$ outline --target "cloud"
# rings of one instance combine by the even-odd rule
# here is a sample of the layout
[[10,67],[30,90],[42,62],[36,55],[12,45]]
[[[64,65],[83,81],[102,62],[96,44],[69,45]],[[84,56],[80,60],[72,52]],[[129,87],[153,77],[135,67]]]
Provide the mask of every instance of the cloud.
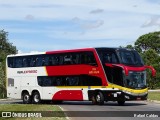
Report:
[[82,28],[87,29],[94,29],[98,28],[104,24],[104,21],[102,20],[97,20],[95,21],[87,22],[81,25]]
[[149,27],[156,26],[160,27],[160,16],[153,16],[153,17],[147,20],[141,27]]
[[22,50],[18,50],[18,54],[23,54]]
[[79,18],[79,17],[75,17],[71,19],[71,21],[78,25],[81,29],[85,30],[94,29],[98,28],[104,24],[104,21],[102,20],[85,20]]
[[25,16],[25,19],[28,20],[34,20],[35,17],[33,15],[29,14]]
[[98,14],[104,12],[104,10],[102,9],[96,9],[91,11],[90,10],[90,14]]
[[71,21],[76,23],[80,22],[81,19],[79,17],[75,17],[71,19]]

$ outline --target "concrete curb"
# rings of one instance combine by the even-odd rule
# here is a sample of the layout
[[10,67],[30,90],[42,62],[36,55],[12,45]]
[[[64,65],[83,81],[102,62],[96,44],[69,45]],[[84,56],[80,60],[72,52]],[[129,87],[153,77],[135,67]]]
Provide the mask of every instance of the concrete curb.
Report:
[[7,99],[0,99],[0,101],[5,101],[9,99]]
[[152,100],[148,99],[147,101],[150,102],[160,104],[160,101],[156,100]]
[[148,90],[148,92],[160,92],[160,89],[155,89],[157,90]]

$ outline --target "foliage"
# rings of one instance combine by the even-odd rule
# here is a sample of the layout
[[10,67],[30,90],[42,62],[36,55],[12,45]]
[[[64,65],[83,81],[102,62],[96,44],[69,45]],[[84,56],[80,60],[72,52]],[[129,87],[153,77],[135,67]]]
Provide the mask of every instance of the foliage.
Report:
[[155,50],[157,53],[160,53],[160,32],[152,32],[154,33],[150,33],[140,36],[135,43],[135,49],[140,52],[141,52],[151,49]]
[[6,82],[5,84],[6,80],[6,76],[5,65],[6,56],[10,54],[14,54],[17,53],[16,47],[12,45],[13,44],[9,42],[7,36],[8,38],[8,33],[3,30],[0,30],[0,97],[4,98],[6,94],[6,86],[5,88],[6,84],[5,86]]

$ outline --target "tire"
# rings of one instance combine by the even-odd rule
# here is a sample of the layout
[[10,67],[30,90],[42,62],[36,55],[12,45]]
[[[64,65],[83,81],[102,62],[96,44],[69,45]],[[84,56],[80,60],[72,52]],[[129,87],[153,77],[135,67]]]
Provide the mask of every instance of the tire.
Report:
[[41,103],[41,98],[39,92],[34,92],[32,96],[32,102],[33,104],[37,104]]
[[95,97],[95,102],[99,105],[103,105],[104,103],[104,97],[102,93],[103,92],[98,92]]
[[22,97],[23,101],[24,104],[28,104],[31,103],[31,98],[28,92],[24,92],[26,93],[23,93]]
[[124,106],[125,102],[126,101],[117,101],[118,105],[120,106]]

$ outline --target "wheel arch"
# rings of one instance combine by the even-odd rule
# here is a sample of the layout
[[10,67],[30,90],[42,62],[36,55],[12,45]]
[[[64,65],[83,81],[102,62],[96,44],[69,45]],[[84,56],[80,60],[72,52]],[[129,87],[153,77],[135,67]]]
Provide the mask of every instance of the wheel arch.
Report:
[[21,100],[22,98],[24,93],[29,93],[27,94],[31,95],[29,91],[27,90],[22,90],[21,95]]
[[91,101],[93,96],[94,96],[99,92],[101,92],[104,96],[103,90],[99,89],[94,89],[96,90],[88,90],[88,95],[89,101]]
[[37,89],[33,89],[35,90],[32,90],[31,95],[33,95],[33,93],[38,92],[41,98],[42,98],[41,92]]

